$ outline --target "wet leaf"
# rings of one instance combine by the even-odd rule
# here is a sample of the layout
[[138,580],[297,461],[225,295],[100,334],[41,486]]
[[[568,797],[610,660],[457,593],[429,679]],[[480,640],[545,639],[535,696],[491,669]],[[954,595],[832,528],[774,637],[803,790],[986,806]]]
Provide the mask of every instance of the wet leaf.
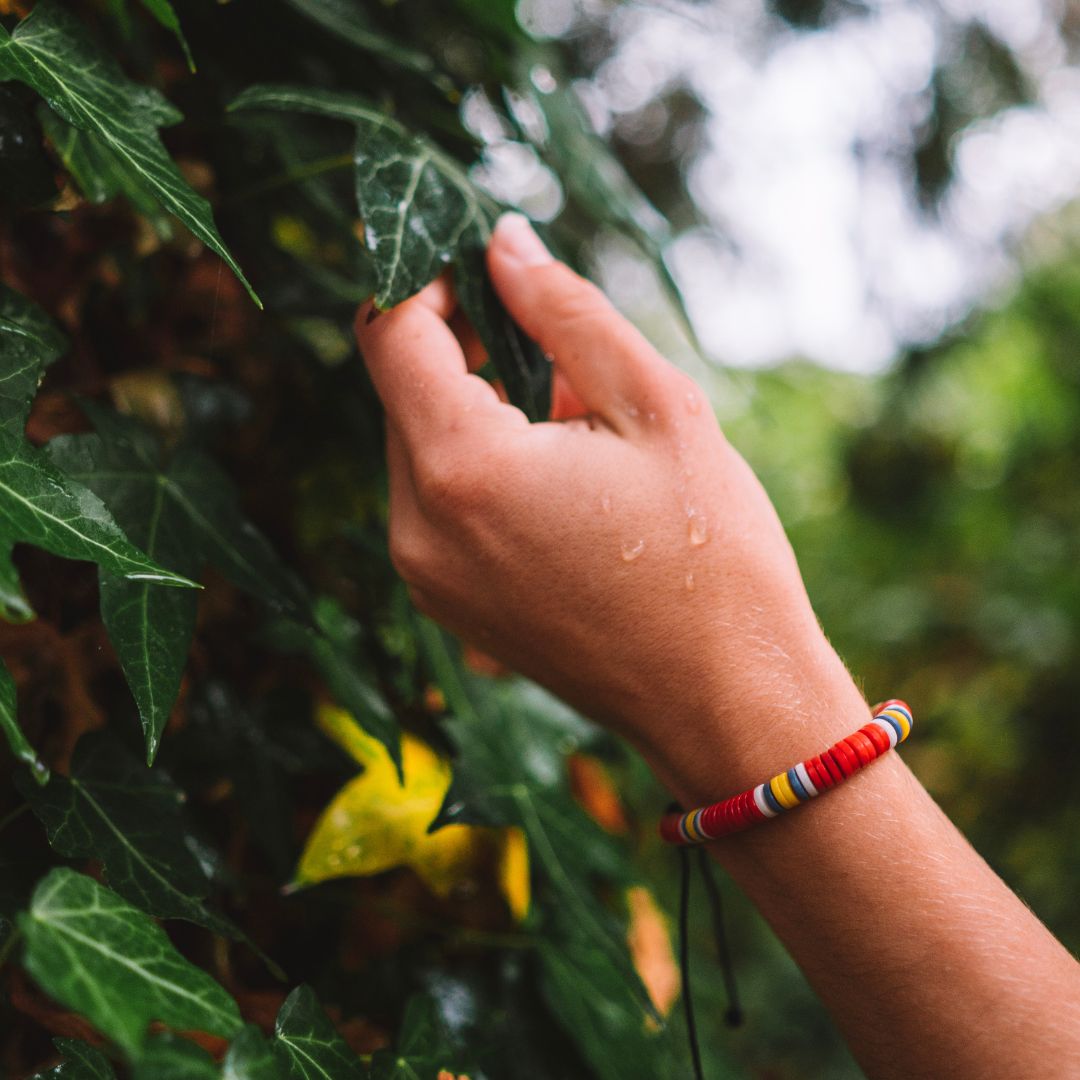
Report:
[[63,867],[51,871],[36,888],[28,911],[18,918],[26,943],[25,966],[37,983],[52,997],[80,1013],[132,1055],[137,1055],[150,1021],[157,1020],[178,1030],[197,1030],[230,1037],[242,1027],[236,1004],[216,981],[183,958],[152,919],[88,877]]
[[528,859],[520,836],[470,825],[452,825],[433,833],[427,831],[445,798],[451,775],[449,764],[416,737],[406,732],[402,740],[404,783],[382,744],[365,733],[345,710],[325,705],[319,712],[319,726],[365,769],[342,789],[319,818],[308,839],[297,870],[296,884],[310,884],[341,876],[369,876],[400,865],[412,868],[438,896],[445,897],[477,876],[485,853],[493,843],[504,854],[500,884],[514,913],[521,919],[528,908]]
[[48,833],[50,844],[59,854],[72,858],[95,858],[102,862],[108,883],[115,892],[148,913],[163,918],[182,918],[234,938],[240,935],[228,920],[207,910],[203,903],[211,885],[188,845],[188,834],[181,810],[183,795],[164,775],[143,765],[107,732],[84,735],[76,747],[69,777],[54,775],[45,787],[35,789],[24,783],[23,792]]
[[161,207],[178,218],[204,243],[220,255],[241,281],[257,304],[259,300],[224,244],[214,224],[209,203],[191,188],[162,144],[157,128],[178,122],[180,115],[155,89],[128,81],[114,60],[95,45],[79,21],[53,0],[43,0],[9,33],[0,26],[0,78],[19,80],[37,91],[64,121],[99,138],[112,160],[138,177],[138,182],[153,191]]
[[358,96],[331,91],[259,85],[248,89],[233,102],[230,109],[262,108],[324,115],[354,123],[357,133],[355,158],[357,198],[367,247],[372,256],[378,277],[375,304],[385,310],[412,296],[449,267],[453,269],[459,301],[481,339],[511,401],[534,420],[547,419],[550,396],[550,364],[510,320],[489,283],[483,256],[499,206],[471,183],[463,166],[426,138],[414,134]]
[[53,1040],[55,1048],[63,1055],[65,1060],[46,1072],[38,1074],[33,1080],[115,1080],[116,1074],[110,1062],[100,1050],[81,1040],[69,1038],[57,1038]]
[[309,986],[300,986],[291,993],[282,1006],[275,1024],[275,1048],[280,1060],[285,1064],[290,1080],[363,1080],[367,1071],[339,1034],[319,1003]]

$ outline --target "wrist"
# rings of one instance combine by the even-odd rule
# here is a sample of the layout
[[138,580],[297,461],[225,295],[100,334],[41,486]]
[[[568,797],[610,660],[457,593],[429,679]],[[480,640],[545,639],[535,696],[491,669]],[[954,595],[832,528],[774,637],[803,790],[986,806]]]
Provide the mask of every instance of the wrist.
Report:
[[791,656],[767,669],[745,669],[735,686],[728,679],[722,696],[667,725],[657,737],[637,747],[656,775],[686,808],[720,800],[763,781],[854,732],[871,718],[868,704],[834,651],[821,635],[820,644],[808,650],[793,665]]

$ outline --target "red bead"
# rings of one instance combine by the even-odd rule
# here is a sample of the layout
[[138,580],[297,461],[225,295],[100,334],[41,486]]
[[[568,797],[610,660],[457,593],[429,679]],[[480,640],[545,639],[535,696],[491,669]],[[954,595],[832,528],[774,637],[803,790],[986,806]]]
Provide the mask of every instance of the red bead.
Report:
[[878,724],[874,723],[869,723],[858,729],[874,744],[878,756],[887,752],[890,748],[890,743],[888,737]]
[[860,766],[866,766],[875,760],[877,756],[876,748],[865,735],[857,731],[848,736],[844,741],[855,753],[860,762]]
[[829,749],[828,754],[837,765],[845,779],[857,771],[859,764],[854,752],[841,740]]
[[821,761],[820,756],[816,756],[804,762],[809,778],[819,793],[834,786],[834,781]]
[[825,769],[833,783],[829,786],[835,786],[844,780],[844,774],[829,751],[824,751],[818,756],[818,760]]

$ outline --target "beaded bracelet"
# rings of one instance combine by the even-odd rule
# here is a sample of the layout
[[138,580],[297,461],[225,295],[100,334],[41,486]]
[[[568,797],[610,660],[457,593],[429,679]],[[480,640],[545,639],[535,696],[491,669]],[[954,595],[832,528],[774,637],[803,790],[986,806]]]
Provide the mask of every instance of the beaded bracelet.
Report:
[[848,737],[839,741],[827,750],[773,777],[767,782],[717,803],[685,813],[674,811],[664,815],[659,826],[660,835],[667,842],[678,845],[698,844],[740,831],[794,808],[840,783],[845,779],[906,739],[910,733],[913,720],[911,711],[905,702],[893,699],[876,706],[872,720]]

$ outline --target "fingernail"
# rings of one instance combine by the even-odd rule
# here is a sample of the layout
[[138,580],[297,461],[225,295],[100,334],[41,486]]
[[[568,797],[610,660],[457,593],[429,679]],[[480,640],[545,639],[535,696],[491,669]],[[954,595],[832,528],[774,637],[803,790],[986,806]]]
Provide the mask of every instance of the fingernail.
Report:
[[496,225],[494,236],[502,250],[525,266],[538,266],[553,262],[553,257],[532,227],[529,221],[524,215],[514,212],[502,214]]

